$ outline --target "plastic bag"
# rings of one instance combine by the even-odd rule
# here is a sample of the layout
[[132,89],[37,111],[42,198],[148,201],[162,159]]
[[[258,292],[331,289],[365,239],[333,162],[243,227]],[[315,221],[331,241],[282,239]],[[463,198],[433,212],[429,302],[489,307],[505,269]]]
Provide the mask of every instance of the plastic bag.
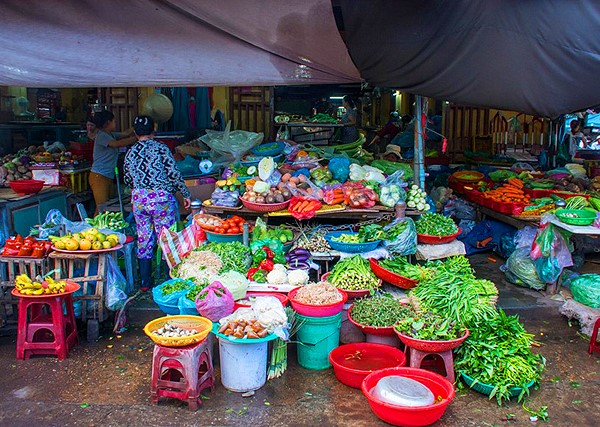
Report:
[[475,206],[465,200],[461,198],[450,198],[444,206],[443,211],[443,215],[453,217],[460,220],[476,220],[477,212]]
[[127,295],[124,290],[127,289],[127,282],[113,257],[107,257],[107,273],[105,285],[105,303],[107,308],[112,311],[116,311],[122,308],[127,299]]
[[596,309],[600,308],[600,275],[596,274],[583,274],[572,281],[570,285],[570,289],[575,300],[580,303]]
[[511,166],[511,171],[519,173],[523,171],[535,171],[535,170],[529,163],[521,162],[517,162]]
[[293,217],[298,220],[303,220],[310,219],[314,217],[316,212],[322,207],[322,203],[317,200],[309,198],[301,197],[297,197],[295,196],[291,198],[288,210]]
[[237,271],[232,270],[216,276],[213,279],[223,284],[230,292],[234,300],[239,300],[245,298],[247,290],[249,286],[250,282],[246,277]]
[[[171,279],[152,289],[153,298],[154,302],[159,305],[168,306],[177,306],[180,298],[185,295],[194,284],[192,281],[180,279]],[[163,288],[166,286],[171,285],[178,282],[182,282],[187,285],[185,289],[179,290],[166,295],[163,294]]]
[[572,246],[568,243],[570,233],[562,230],[543,220],[539,228],[531,249],[531,257],[534,261],[538,275],[543,282],[548,283],[555,283],[565,267],[569,267],[573,265],[573,261],[571,256]]
[[195,304],[198,312],[201,316],[205,317],[214,322],[216,322],[232,313],[234,308],[234,300],[231,293],[224,285],[217,281],[214,281],[200,292],[197,296]]
[[192,301],[186,297],[185,293],[181,295],[178,301],[178,305],[179,311],[181,315],[195,315],[197,316],[199,314],[194,301]]
[[171,269],[180,263],[186,255],[198,246],[200,239],[199,229],[194,221],[192,224],[179,232],[172,231],[176,224],[170,229],[163,228],[160,232],[159,240],[159,244],[169,268]]
[[207,129],[206,134],[198,138],[211,148],[211,159],[215,167],[229,165],[227,164],[238,162],[246,152],[263,141],[264,135],[261,133],[256,133],[239,130],[234,131],[230,131],[231,125],[231,121],[229,121],[224,132]]
[[532,226],[526,226],[521,229],[517,231],[514,237],[516,248],[526,247],[529,248],[532,246],[534,240],[537,233],[537,228]]
[[182,176],[198,176],[200,168],[199,167],[200,161],[190,156],[187,156],[181,161],[176,162],[176,165]]
[[331,173],[333,178],[341,183],[348,181],[350,163],[349,159],[344,157],[333,157],[328,164],[328,168]]
[[240,203],[239,199],[240,193],[237,191],[227,191],[220,188],[216,188],[213,192],[211,196],[211,201],[212,205],[216,206],[233,207],[237,207]]
[[387,233],[398,224],[406,223],[406,228],[393,240],[384,240],[383,245],[392,255],[411,255],[416,253],[417,247],[417,235],[416,228],[412,219],[410,218],[406,217],[396,219],[384,227],[384,231]]
[[406,193],[405,188],[409,185],[402,180],[403,175],[403,171],[396,171],[386,179],[384,183],[379,186],[379,195],[381,204],[387,207],[394,207],[398,202],[406,200]]
[[529,287],[536,290],[542,290],[547,286],[540,279],[535,268],[534,261],[531,259],[529,247],[522,247],[517,249],[511,254],[506,263],[506,270],[513,274],[511,278],[510,274],[506,276],[515,284],[520,286]]

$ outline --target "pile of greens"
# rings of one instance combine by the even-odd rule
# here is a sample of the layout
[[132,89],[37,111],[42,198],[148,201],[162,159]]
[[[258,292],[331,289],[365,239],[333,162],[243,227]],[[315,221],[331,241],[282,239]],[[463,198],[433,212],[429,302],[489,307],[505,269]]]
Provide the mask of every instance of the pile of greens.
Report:
[[416,223],[417,234],[421,234],[435,236],[446,236],[454,234],[458,232],[458,227],[451,218],[444,216],[440,214],[427,212],[423,214]]
[[198,295],[203,289],[207,287],[209,283],[207,282],[203,282],[205,283],[198,283],[193,286],[189,290],[186,294],[186,298],[191,301],[195,301]]
[[473,378],[478,382],[494,386],[490,399],[496,397],[498,404],[511,397],[511,388],[516,387],[522,388],[517,401],[522,400],[529,392],[528,385],[532,382],[538,385],[545,362],[543,356],[532,354],[531,347],[533,340],[533,335],[527,333],[517,316],[508,316],[500,309],[496,316],[478,324],[470,326],[470,337],[457,349],[454,364],[457,371],[462,372]]
[[161,287],[162,296],[166,296],[179,291],[185,290],[189,288],[189,282],[185,280],[179,280],[175,279],[165,284]]
[[239,242],[229,242],[225,243],[209,243],[201,249],[203,250],[207,250],[212,252],[219,256],[223,265],[219,272],[226,272],[232,270],[244,274],[247,272],[249,266],[248,262],[250,255],[250,249],[241,243]]
[[407,306],[401,303],[390,294],[386,293],[367,298],[363,298],[354,302],[351,313],[351,316],[354,321],[362,325],[377,327],[387,327],[392,326],[400,320],[411,313],[411,309]]
[[341,234],[340,236],[331,238],[334,241],[344,243],[366,243],[384,239],[386,237],[386,233],[384,232],[383,227],[377,224],[371,224],[369,225],[363,226],[360,228],[358,233],[354,234],[349,233],[347,234]]
[[355,255],[341,260],[337,262],[328,277],[327,281],[338,288],[345,290],[364,290],[366,289],[373,290],[379,287],[379,281],[370,268],[369,262],[359,255]]
[[430,278],[434,274],[434,270],[427,267],[424,267],[418,264],[410,264],[405,256],[398,256],[396,257],[390,258],[379,261],[379,265],[387,270],[412,280],[421,281]]
[[413,313],[400,319],[394,327],[397,331],[416,339],[424,340],[443,341],[453,340],[464,336],[465,332],[464,328],[460,326],[457,322],[436,314],[430,312],[420,313]]

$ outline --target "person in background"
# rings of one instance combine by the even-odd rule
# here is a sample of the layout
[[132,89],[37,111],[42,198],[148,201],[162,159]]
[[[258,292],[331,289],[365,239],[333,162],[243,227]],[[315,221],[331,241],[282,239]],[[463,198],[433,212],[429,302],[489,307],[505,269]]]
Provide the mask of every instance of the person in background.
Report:
[[88,143],[94,143],[96,137],[98,132],[98,127],[97,129],[96,125],[93,120],[93,117],[90,117],[86,122],[86,134],[88,141]]
[[153,287],[152,270],[152,258],[155,242],[163,227],[170,228],[178,219],[178,202],[175,195],[179,192],[184,199],[184,206],[187,210],[191,204],[191,195],[177,167],[173,156],[167,146],[153,139],[154,135],[154,121],[151,117],[142,115],[135,118],[133,128],[138,139],[125,156],[125,171],[124,178],[125,184],[132,188],[132,207],[137,229],[137,256],[140,268],[141,284],[141,290],[146,291]]
[[115,170],[119,155],[119,148],[131,145],[136,139],[131,129],[120,135],[114,133],[116,126],[114,114],[106,109],[95,114],[93,119],[97,129],[97,133],[94,141],[93,158],[92,166],[89,177],[89,184],[93,194],[96,206],[96,210],[95,214],[98,214],[98,207],[102,204],[109,200],[115,176]]
[[377,151],[379,151],[385,146],[400,132],[401,128],[401,124],[398,113],[395,111],[390,114],[390,120],[386,124],[366,146],[366,147],[371,148],[376,148],[377,146]]
[[570,123],[570,132],[566,133],[558,149],[557,158],[557,166],[564,166],[568,163],[572,162],[577,150],[586,147],[586,141],[585,136],[581,130],[580,124],[579,120],[572,120]]
[[349,94],[343,97],[343,106],[346,110],[345,114],[341,117],[341,122],[344,126],[341,133],[341,142],[342,144],[354,142],[358,140],[359,136],[357,127],[358,117],[358,113],[356,109],[356,105],[354,101]]
[[390,144],[386,147],[386,151],[382,154],[382,158],[389,161],[396,162],[400,161],[402,158],[401,152],[401,148],[399,146]]

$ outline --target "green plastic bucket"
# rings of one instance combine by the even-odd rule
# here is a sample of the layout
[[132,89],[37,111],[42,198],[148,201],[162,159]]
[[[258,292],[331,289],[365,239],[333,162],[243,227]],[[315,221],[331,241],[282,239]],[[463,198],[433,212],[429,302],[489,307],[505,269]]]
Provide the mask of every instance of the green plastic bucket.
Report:
[[298,345],[297,349],[298,361],[301,366],[307,369],[318,370],[326,369],[331,367],[328,356],[331,351],[339,346],[339,339],[342,320],[342,312],[334,316],[322,317],[314,317],[304,316],[297,314],[296,316],[301,325],[297,332]]

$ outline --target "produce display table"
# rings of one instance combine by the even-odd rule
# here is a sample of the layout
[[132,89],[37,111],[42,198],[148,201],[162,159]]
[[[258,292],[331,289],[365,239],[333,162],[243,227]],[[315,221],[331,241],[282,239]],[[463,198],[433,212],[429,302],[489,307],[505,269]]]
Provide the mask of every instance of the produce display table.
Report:
[[485,217],[489,217],[514,227],[520,229],[526,226],[539,226],[539,219],[535,218],[519,217],[503,214],[501,213],[480,205],[477,205],[481,219],[485,219]]

